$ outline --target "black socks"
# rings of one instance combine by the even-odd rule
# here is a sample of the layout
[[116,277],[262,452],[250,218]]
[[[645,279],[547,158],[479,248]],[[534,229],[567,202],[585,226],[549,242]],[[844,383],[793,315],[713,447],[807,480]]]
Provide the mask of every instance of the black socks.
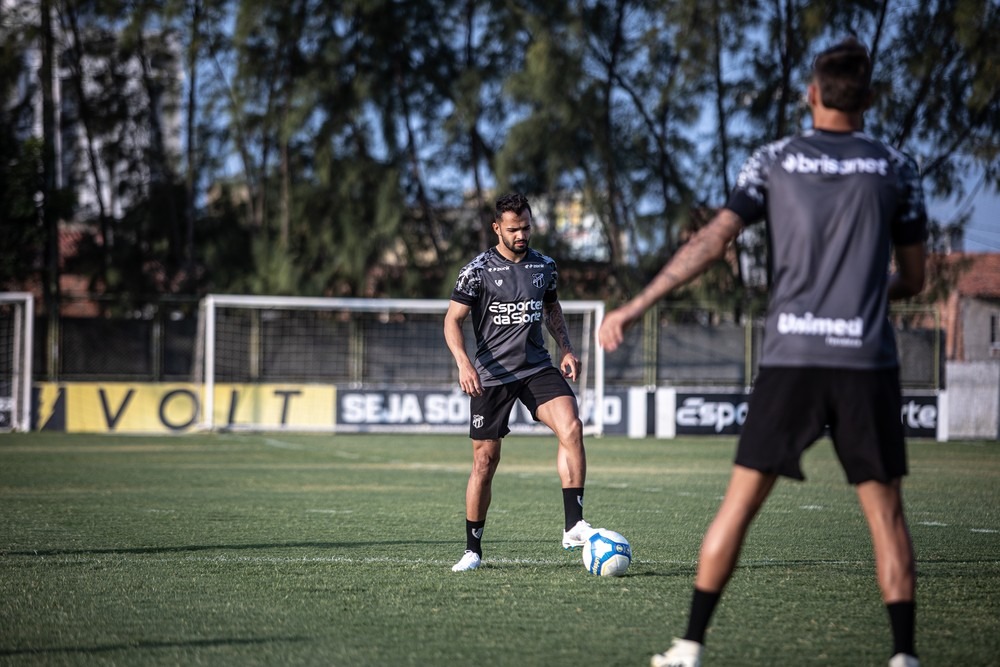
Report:
[[472,551],[481,556],[482,556],[481,540],[485,523],[485,520],[477,521],[471,521],[466,519],[466,536],[467,540],[466,551]]
[[584,487],[574,487],[572,488],[563,488],[562,491],[564,504],[565,518],[565,530],[569,530],[581,520],[583,520],[583,501]]
[[916,657],[915,648],[915,602],[898,602],[886,605],[890,620],[894,646],[892,654],[903,653]]
[[692,599],[687,631],[682,639],[684,639],[704,644],[705,633],[715,608],[721,596],[721,592],[710,593],[695,588]]

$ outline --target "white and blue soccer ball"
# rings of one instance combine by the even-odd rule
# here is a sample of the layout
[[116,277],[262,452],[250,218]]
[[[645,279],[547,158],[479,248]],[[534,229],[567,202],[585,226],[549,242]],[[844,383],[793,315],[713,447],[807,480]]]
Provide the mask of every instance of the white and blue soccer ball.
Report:
[[589,573],[599,576],[622,576],[628,568],[631,561],[631,546],[627,539],[619,533],[608,529],[600,528],[586,537],[583,547],[583,563]]

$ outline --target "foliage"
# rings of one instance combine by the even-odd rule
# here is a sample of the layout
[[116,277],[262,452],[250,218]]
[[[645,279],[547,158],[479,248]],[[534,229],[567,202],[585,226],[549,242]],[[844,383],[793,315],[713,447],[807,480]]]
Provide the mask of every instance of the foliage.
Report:
[[42,147],[41,142],[35,139],[19,141],[15,128],[22,126],[28,112],[21,100],[11,94],[23,73],[23,64],[20,57],[26,35],[13,32],[6,27],[6,21],[13,19],[0,11],[5,24],[0,30],[0,237],[3,241],[0,245],[9,251],[0,251],[0,289],[23,289],[19,282],[34,274],[40,268],[44,247],[44,236],[40,217],[33,194],[38,190]]
[[[795,0],[782,3],[675,0],[590,0],[583,2],[516,0],[351,0],[344,2],[245,0],[105,0],[89,3],[31,0],[2,15],[3,179],[5,216],[30,247],[42,232],[27,219],[40,186],[22,185],[33,169],[34,149],[12,114],[31,113],[37,87],[19,86],[22,58],[40,36],[39,12],[50,7],[63,91],[64,139],[72,143],[65,184],[79,195],[74,212],[58,216],[89,225],[91,242],[79,259],[103,289],[131,294],[217,291],[319,295],[440,296],[447,293],[455,269],[489,243],[493,193],[516,188],[545,203],[581,195],[609,259],[594,270],[607,277],[590,297],[617,298],[640,286],[716,208],[722,205],[751,147],[807,126],[802,94],[814,52],[851,32],[872,46],[878,96],[867,129],[918,158],[928,195],[960,195],[968,182],[997,189],[1000,126],[1000,6],[993,0],[942,0],[904,5],[857,0],[835,3]],[[738,304],[758,295],[732,261],[691,288],[699,297]],[[551,228],[535,238],[567,264],[575,262],[561,231]],[[4,244],[0,264],[9,275],[26,275],[13,245]],[[54,191],[38,195],[48,208],[66,199]],[[762,256],[751,236],[739,253]]]
[[[32,194],[38,190],[38,176],[41,159],[41,145],[36,139],[20,143],[13,141],[6,131],[0,135],[0,152],[7,157],[0,164],[0,236],[3,240],[2,245],[11,251],[0,253],[0,290],[13,290],[24,289],[24,279],[37,275],[42,265],[44,251],[44,233],[37,207]],[[10,127],[1,121],[0,125]]]

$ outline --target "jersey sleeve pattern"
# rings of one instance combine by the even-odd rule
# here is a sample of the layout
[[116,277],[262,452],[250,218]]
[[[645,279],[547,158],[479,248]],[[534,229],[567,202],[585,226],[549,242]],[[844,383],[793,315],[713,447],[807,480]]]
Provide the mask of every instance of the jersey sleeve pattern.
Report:
[[483,252],[461,269],[450,299],[465,305],[473,305],[479,297],[482,291],[482,270],[485,266],[489,256],[487,252]]
[[889,157],[899,177],[899,186],[901,190],[900,205],[892,230],[893,242],[897,245],[910,245],[926,241],[928,235],[927,226],[927,212],[919,170],[914,160],[906,154],[887,146]]
[[742,167],[735,186],[727,202],[725,207],[738,215],[746,225],[762,220],[766,211],[766,196],[768,172],[773,164],[778,160],[783,149],[793,137],[786,137],[780,140],[761,146],[751,154]]
[[542,260],[551,267],[551,277],[548,285],[543,295],[543,302],[548,303],[555,302],[558,298],[558,269],[555,260],[549,256],[542,255]]

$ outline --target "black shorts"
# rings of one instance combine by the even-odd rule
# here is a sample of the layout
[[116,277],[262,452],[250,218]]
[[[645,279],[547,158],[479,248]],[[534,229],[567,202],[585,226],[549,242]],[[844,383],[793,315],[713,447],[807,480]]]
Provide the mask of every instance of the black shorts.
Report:
[[769,367],[761,369],[749,400],[747,417],[740,437],[735,460],[736,464],[767,473],[775,473],[798,480],[805,479],[799,463],[803,452],[828,431],[848,481],[853,485],[871,480],[886,482],[907,474],[906,448],[901,418],[901,395],[898,369],[856,370],[825,368],[801,368]]
[[529,410],[533,418],[537,421],[537,408],[548,401],[561,396],[569,396],[575,398],[575,394],[559,370],[553,367],[548,367],[526,378],[504,384],[484,387],[482,395],[472,397],[470,404],[470,437],[474,440],[490,440],[501,439],[509,433],[509,419],[515,400],[520,400]]

